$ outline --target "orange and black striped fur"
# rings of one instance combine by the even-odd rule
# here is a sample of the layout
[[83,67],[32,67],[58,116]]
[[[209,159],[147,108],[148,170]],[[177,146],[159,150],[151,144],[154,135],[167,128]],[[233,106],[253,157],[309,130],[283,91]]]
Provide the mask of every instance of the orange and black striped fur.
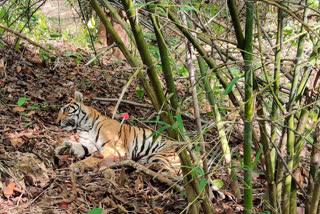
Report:
[[161,136],[154,140],[154,136],[150,136],[152,132],[151,130],[125,124],[121,125],[119,121],[106,117],[93,108],[85,105],[83,102],[83,95],[79,92],[75,92],[75,97],[73,101],[60,109],[56,122],[58,126],[68,131],[77,130],[79,135],[79,142],[65,141],[62,146],[58,147],[56,150],[56,154],[61,154],[68,148],[70,148],[70,152],[79,158],[83,158],[92,154],[92,153],[99,152],[105,158],[111,159],[116,158],[126,158],[141,162],[143,164],[150,163],[159,159],[156,154],[168,152],[168,148],[165,148],[165,144],[161,140]]

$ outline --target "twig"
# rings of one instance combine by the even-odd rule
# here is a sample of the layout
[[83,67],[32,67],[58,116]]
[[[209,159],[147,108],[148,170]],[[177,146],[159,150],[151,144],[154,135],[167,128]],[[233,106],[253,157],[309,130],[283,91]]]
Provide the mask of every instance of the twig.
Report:
[[37,43],[26,37],[26,36],[11,29],[2,25],[3,24],[0,24],[0,28],[1,28],[21,38],[27,41],[34,46],[38,47],[51,54],[55,56],[57,55],[53,53],[49,50],[43,46]]
[[[124,103],[137,106],[147,108],[153,108],[153,106],[151,105],[139,103],[133,101],[125,100],[121,100],[122,103]],[[117,98],[103,98],[95,97],[91,99],[97,100],[111,102],[118,102],[119,99]]]
[[162,175],[161,175],[158,173],[153,171],[138,163],[131,160],[126,160],[116,163],[114,163],[108,166],[102,168],[100,171],[102,171],[108,168],[116,168],[120,167],[129,166],[134,168],[139,171],[143,172],[146,174],[156,178],[161,182],[162,182],[168,185],[169,186],[171,186],[176,190],[180,192],[184,191],[183,190],[183,188],[179,185]]
[[114,47],[115,47],[115,43],[112,44],[112,45],[102,48],[102,51],[101,49],[99,53],[98,53],[84,65],[88,66],[89,65],[102,54]]
[[112,119],[113,119],[116,113],[122,99],[128,87],[136,76],[138,75],[143,68],[145,66],[140,66],[130,78],[126,84],[123,88],[120,96],[115,107],[113,112]]

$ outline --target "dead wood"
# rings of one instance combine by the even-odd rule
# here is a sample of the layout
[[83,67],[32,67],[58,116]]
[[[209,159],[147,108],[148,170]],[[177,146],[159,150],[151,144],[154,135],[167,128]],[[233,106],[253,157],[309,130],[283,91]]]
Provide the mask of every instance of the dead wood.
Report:
[[112,164],[108,166],[104,166],[99,170],[102,171],[109,168],[113,168],[128,167],[132,167],[139,171],[143,172],[146,174],[158,179],[160,182],[164,183],[178,191],[181,192],[183,191],[183,187],[182,187],[175,182],[172,181],[165,176],[153,171],[138,163],[134,161],[130,160],[125,160],[115,163]]

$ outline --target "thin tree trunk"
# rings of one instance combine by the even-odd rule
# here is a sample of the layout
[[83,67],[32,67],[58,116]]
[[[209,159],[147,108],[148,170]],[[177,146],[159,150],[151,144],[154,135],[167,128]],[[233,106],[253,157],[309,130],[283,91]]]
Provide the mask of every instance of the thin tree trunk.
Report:
[[246,12],[245,35],[244,47],[245,73],[245,101],[244,124],[244,144],[243,146],[244,154],[244,204],[245,214],[252,212],[252,168],[251,157],[252,135],[252,121],[254,108],[253,87],[253,80],[252,57],[252,47],[253,37],[254,3],[251,1],[246,1]]

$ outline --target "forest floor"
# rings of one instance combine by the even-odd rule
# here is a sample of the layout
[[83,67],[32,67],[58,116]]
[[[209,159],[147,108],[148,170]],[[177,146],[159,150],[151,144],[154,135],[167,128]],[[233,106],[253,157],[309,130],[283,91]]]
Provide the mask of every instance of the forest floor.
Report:
[[[0,48],[0,177],[0,213],[82,213],[95,212],[94,208],[103,208],[105,213],[181,213],[188,205],[183,195],[152,177],[143,172],[124,168],[114,169],[114,175],[109,177],[97,168],[78,172],[71,171],[69,166],[72,160],[67,157],[61,157],[58,162],[53,149],[72,134],[55,127],[55,119],[60,108],[73,98],[74,91],[78,90],[84,93],[86,104],[94,106],[103,114],[110,116],[115,102],[96,101],[93,97],[101,97],[118,98],[124,85],[133,72],[126,64],[113,62],[109,57],[100,65],[83,66],[90,60],[89,54],[82,50],[72,48],[65,44],[64,48],[69,49],[64,55],[54,59],[42,60],[36,51],[23,46],[16,52],[12,46]],[[216,213],[241,213],[242,207],[239,202],[220,198],[212,200]],[[145,108],[133,105],[121,104],[118,113],[127,112],[133,118],[141,118],[148,119],[155,111],[151,108]],[[136,87],[140,85],[137,79],[130,86],[123,99],[146,104],[151,104],[147,98],[139,99],[136,93]],[[224,181],[225,193],[231,194],[227,187],[229,186],[224,170],[217,170],[216,176]],[[194,121],[189,118],[188,128],[195,130]],[[256,204],[258,210],[263,200],[257,195]],[[264,189],[261,183],[257,182],[255,189]],[[178,89],[180,94],[188,92]]]

